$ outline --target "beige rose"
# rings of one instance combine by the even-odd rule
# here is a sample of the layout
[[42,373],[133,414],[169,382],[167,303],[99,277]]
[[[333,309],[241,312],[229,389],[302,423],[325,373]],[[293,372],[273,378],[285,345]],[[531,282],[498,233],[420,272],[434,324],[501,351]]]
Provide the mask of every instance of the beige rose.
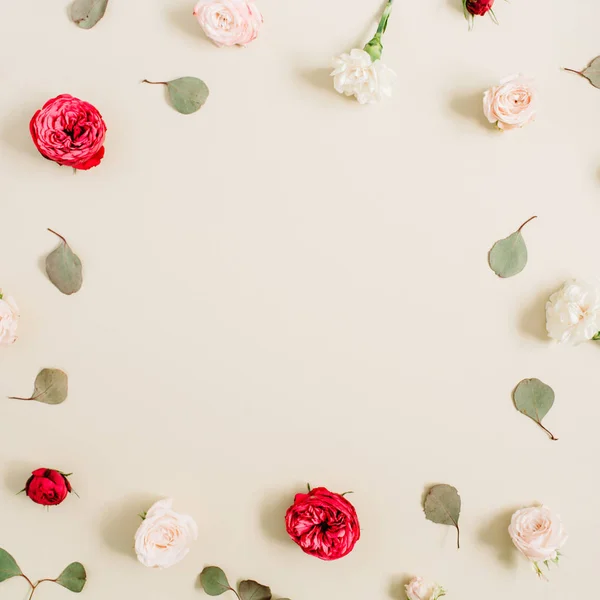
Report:
[[496,124],[499,129],[504,130],[519,128],[534,120],[537,108],[537,93],[532,81],[522,75],[513,75],[501,81],[499,86],[492,87],[484,93],[483,104],[484,114],[489,121]]
[[135,549],[139,561],[146,566],[160,569],[169,567],[179,562],[188,554],[190,543],[197,539],[198,531],[196,523],[190,516],[179,514],[172,509],[173,500],[167,499],[157,502],[149,509],[135,535]]
[[427,581],[420,577],[414,577],[405,587],[406,593],[408,600],[437,600],[446,594],[445,590],[440,586],[433,582]]
[[524,556],[537,565],[538,562],[557,561],[559,549],[563,546],[568,538],[560,517],[544,506],[536,506],[516,511],[512,517],[509,532],[514,544]]
[[193,13],[207,36],[219,47],[240,45],[245,46],[256,38],[263,22],[263,17],[255,3],[247,0],[198,0]]

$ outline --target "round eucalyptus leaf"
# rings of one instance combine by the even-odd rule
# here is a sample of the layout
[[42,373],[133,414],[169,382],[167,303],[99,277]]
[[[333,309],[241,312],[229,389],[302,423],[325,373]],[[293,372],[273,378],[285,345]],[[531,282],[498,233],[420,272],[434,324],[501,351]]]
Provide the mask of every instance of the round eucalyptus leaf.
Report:
[[73,592],[78,593],[82,591],[86,583],[87,575],[84,566],[78,562],[74,562],[66,567],[56,580],[58,584]]
[[230,590],[231,588],[223,570],[215,566],[211,566],[204,568],[200,575],[200,582],[205,592],[206,593],[211,596],[218,596]]

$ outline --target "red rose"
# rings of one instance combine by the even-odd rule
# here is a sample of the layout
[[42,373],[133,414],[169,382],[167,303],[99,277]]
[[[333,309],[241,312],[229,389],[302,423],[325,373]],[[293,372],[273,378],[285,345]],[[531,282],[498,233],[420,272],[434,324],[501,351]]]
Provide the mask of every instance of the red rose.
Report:
[[105,152],[104,145],[106,126],[101,115],[95,107],[88,103],[66,94],[64,94],[46,102],[42,109],[37,111],[32,118],[30,124],[30,130],[33,141],[42,156],[59,164],[81,170],[87,170],[100,164]]
[[34,471],[26,484],[25,491],[27,496],[36,503],[46,506],[58,505],[61,504],[72,490],[71,484],[68,480],[66,475],[58,471],[50,469],[41,468]]
[[470,14],[476,16],[482,16],[488,13],[492,8],[495,0],[463,0],[466,11]]
[[354,507],[342,495],[330,492],[326,488],[320,487],[312,490],[307,494],[296,494],[293,504],[286,512],[286,528],[289,535],[302,549],[306,553],[324,560],[335,560],[343,557],[350,553],[360,537],[360,528],[358,518]]

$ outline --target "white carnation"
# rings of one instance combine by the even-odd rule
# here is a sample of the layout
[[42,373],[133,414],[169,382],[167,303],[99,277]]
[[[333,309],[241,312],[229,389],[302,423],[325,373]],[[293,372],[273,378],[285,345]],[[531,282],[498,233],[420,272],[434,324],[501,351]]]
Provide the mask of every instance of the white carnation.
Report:
[[589,282],[572,280],[565,283],[560,290],[552,294],[546,305],[546,314],[547,330],[550,337],[560,342],[575,345],[591,339],[600,332],[600,284],[596,282]]
[[395,73],[379,60],[373,61],[371,57],[365,50],[353,49],[349,54],[345,53],[334,59],[333,65],[334,69],[331,74],[334,79],[334,87],[337,92],[350,96],[355,96],[359,103],[364,104],[380,101],[384,96],[391,97],[392,93],[392,85],[396,77]]
[[11,297],[2,297],[0,293],[0,345],[11,345],[17,340],[16,332],[18,327],[19,317],[19,310],[14,299]]

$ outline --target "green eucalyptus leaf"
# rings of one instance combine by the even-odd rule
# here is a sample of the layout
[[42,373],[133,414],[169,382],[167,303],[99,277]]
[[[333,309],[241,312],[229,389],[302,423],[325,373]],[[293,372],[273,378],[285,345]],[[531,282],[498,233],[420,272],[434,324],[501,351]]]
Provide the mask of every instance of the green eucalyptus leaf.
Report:
[[96,25],[103,17],[107,8],[108,0],[74,0],[70,8],[70,16],[72,21],[81,28],[86,29],[90,29]]
[[34,386],[34,393],[30,398],[14,397],[10,397],[10,399],[29,401],[35,401],[52,405],[60,404],[66,400],[68,393],[68,375],[59,369],[43,369],[36,378]]
[[272,596],[270,588],[259,583],[253,580],[245,580],[239,583],[238,589],[241,600],[271,600]]
[[526,379],[520,382],[515,389],[513,395],[513,400],[518,411],[527,416],[538,424],[549,436],[551,440],[557,441],[557,438],[547,429],[542,425],[542,421],[554,404],[555,394],[552,388],[538,379],[535,378],[531,379]]
[[424,510],[426,518],[434,523],[454,526],[457,531],[457,547],[460,548],[460,537],[459,520],[461,508],[461,499],[456,488],[446,484],[440,484],[430,488],[424,500]]
[[11,578],[22,575],[22,572],[20,568],[17,564],[14,558],[5,550],[0,548],[0,583]]
[[191,114],[199,110],[206,101],[209,95],[209,90],[207,86],[201,79],[194,77],[184,77],[165,82],[153,82],[146,80],[142,82],[157,85],[166,85],[169,95],[171,103],[176,110],[183,114]]
[[200,575],[200,582],[205,592],[211,596],[218,596],[232,589],[223,570],[215,566],[210,566],[205,568],[204,568]]
[[489,253],[489,264],[492,270],[501,278],[507,278],[518,274],[525,268],[528,258],[527,248],[521,232],[524,226],[536,217],[534,216],[521,225],[519,229],[506,238],[500,240],[495,243]]
[[78,292],[81,288],[83,280],[81,260],[71,249],[64,237],[49,228],[50,232],[59,237],[61,241],[58,247],[54,251],[50,253],[46,259],[46,271],[50,280],[63,294],[70,295]]
[[56,580],[58,584],[73,592],[78,593],[82,591],[86,583],[87,576],[84,566],[78,562],[74,562],[66,567]]
[[600,89],[600,56],[593,59],[586,68],[582,71],[578,71],[573,69],[565,68],[564,70],[575,73],[581,76],[586,78],[593,86]]

